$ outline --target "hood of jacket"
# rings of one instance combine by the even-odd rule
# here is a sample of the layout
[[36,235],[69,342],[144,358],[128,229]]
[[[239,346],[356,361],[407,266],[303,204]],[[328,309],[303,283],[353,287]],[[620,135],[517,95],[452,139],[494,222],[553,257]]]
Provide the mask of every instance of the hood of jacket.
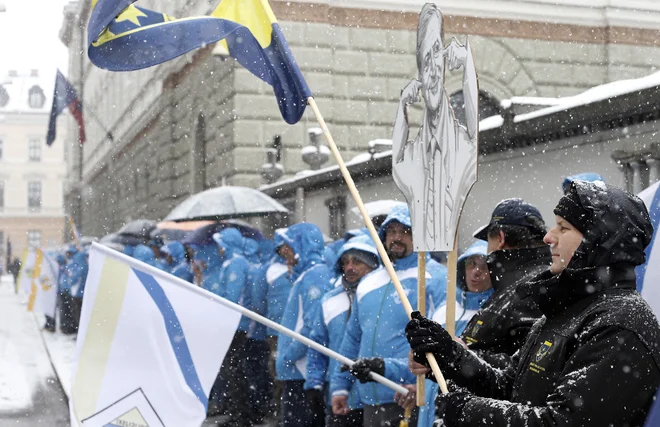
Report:
[[260,246],[258,242],[254,239],[245,237],[243,245],[243,253],[245,257],[250,263],[255,264],[260,262],[259,255],[259,250]]
[[390,213],[386,218],[379,229],[378,234],[382,242],[385,242],[385,236],[387,227],[391,222],[396,221],[412,229],[412,224],[411,217],[409,209],[407,205],[399,205],[394,207]]
[[487,254],[487,242],[479,240],[471,245],[457,260],[457,285],[462,291],[467,291],[466,279],[465,274],[465,266],[467,259],[475,255],[480,255],[485,257]]
[[575,181],[580,181],[597,182],[603,183],[605,182],[601,175],[591,172],[584,172],[586,173],[581,173],[569,176],[566,177],[562,183],[562,189],[565,193],[571,184]]
[[239,230],[232,228],[226,228],[213,235],[213,239],[219,247],[224,250],[224,258],[228,259],[235,255],[243,255],[243,248],[244,240]]
[[259,250],[260,262],[265,263],[270,261],[276,256],[275,249],[275,241],[271,239],[264,239],[259,242]]
[[298,275],[314,265],[323,262],[324,246],[323,236],[321,231],[316,225],[308,223],[298,223],[286,229],[276,233],[276,244],[279,242],[288,244],[293,250],[296,256],[297,262],[293,269],[294,277]]
[[380,263],[380,258],[379,258],[375,243],[371,237],[366,235],[361,235],[351,239],[340,248],[336,255],[336,261],[334,265],[334,273],[341,276],[343,272],[341,258],[344,254],[350,250],[358,250],[375,256]]
[[593,268],[611,265],[617,263],[629,263],[636,266],[644,263],[645,257],[644,250],[652,239],[653,229],[647,208],[640,198],[621,189],[597,182],[573,181],[569,191],[574,192],[583,207],[588,213],[588,227],[584,234],[583,240],[568,264],[567,269],[577,270],[585,268]]
[[222,263],[222,259],[219,254],[217,244],[208,244],[210,245],[196,246],[195,249],[193,259],[194,262],[198,263],[203,262],[205,267],[204,271],[215,269],[220,267]]
[[141,244],[135,247],[133,251],[133,257],[138,260],[152,266],[156,266],[156,260],[153,252],[151,248],[145,245]]
[[174,265],[181,263],[185,261],[185,248],[183,244],[177,241],[171,241],[161,248],[161,252],[162,252],[171,256]]
[[531,278],[544,271],[549,269],[552,262],[552,255],[549,246],[545,245],[533,248],[509,249],[496,250],[487,255],[487,263],[493,287],[497,292],[514,284],[526,277]]

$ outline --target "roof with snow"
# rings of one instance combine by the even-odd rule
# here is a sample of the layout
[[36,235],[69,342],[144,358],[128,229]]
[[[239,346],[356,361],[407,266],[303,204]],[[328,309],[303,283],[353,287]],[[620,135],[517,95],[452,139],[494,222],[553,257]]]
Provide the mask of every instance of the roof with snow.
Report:
[[55,72],[50,75],[45,75],[38,70],[31,70],[24,72],[12,70],[4,74],[0,74],[0,113],[43,114],[49,114],[51,108],[55,79]]
[[[594,87],[578,95],[561,98],[540,98],[516,97],[502,102],[503,114],[490,117],[479,122],[479,147],[482,155],[545,143],[574,136],[588,134],[652,120],[660,120],[660,71],[642,78],[618,81]],[[285,197],[292,194],[298,186],[307,189],[322,188],[344,180],[337,165],[313,171],[301,171],[293,177],[260,187],[261,191],[274,197]],[[362,153],[345,163],[355,181],[391,174],[391,150],[373,154]]]

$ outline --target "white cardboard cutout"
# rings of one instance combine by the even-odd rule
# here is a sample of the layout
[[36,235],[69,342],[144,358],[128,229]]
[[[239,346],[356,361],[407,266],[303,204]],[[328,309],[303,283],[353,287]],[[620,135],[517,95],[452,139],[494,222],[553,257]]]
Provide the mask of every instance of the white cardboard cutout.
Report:
[[[419,78],[411,80],[402,91],[393,132],[393,178],[406,199],[411,212],[414,250],[419,251],[452,251],[460,214],[470,189],[477,179],[478,133],[478,87],[477,76],[469,41],[463,46],[454,38],[445,48],[442,15],[436,5],[427,3],[420,13],[417,37],[417,61]],[[466,127],[459,124],[455,117],[444,87],[445,66],[452,70],[463,68],[463,92],[465,103]],[[408,106],[424,100],[424,112],[422,125],[414,140],[409,140]]]

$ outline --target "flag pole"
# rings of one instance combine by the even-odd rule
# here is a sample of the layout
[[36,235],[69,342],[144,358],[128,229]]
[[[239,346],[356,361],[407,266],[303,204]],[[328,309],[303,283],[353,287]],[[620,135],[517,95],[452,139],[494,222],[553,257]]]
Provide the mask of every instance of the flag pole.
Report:
[[[422,315],[426,315],[426,251],[418,251],[418,293],[417,297],[418,303],[418,309]],[[417,406],[425,406],[425,375],[417,375],[416,382],[416,402]]]
[[74,241],[78,250],[82,250],[82,248],[79,237],[77,229],[75,223],[70,215],[67,215],[67,217],[73,236]]
[[[413,310],[409,300],[401,283],[397,276],[393,266],[381,241],[352,178],[340,154],[335,142],[313,97],[307,99],[308,104],[312,109],[338,165],[350,192],[353,197],[356,204],[375,244],[382,261],[390,277],[409,319]],[[440,390],[444,393],[448,393],[446,382],[437,362],[432,353],[426,353],[427,360],[439,385]]]
[[[212,293],[193,284],[133,258],[99,243],[93,242],[91,246],[91,250],[97,250],[105,255],[116,259],[147,273],[167,280],[214,301],[266,326],[286,335],[343,364],[351,367],[355,362],[348,358],[306,337],[240,305]],[[371,372],[369,375],[371,379],[399,393],[406,395],[409,393],[406,388],[380,375]]]

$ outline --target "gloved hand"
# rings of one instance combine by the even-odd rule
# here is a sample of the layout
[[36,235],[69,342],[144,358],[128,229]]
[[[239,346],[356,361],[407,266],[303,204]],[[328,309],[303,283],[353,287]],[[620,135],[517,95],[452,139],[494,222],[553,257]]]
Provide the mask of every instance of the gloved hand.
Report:
[[384,375],[385,371],[385,361],[381,358],[361,358],[356,360],[350,369],[347,365],[342,366],[341,371],[348,371],[362,383],[374,381],[369,377],[369,373],[373,372],[380,375]]
[[475,396],[465,389],[456,385],[451,380],[447,380],[447,384],[449,392],[448,394],[439,393],[435,400],[436,408],[436,417],[443,420],[445,425],[449,426],[456,425],[461,422],[464,406]]
[[455,360],[460,350],[458,344],[454,342],[450,335],[440,324],[425,317],[418,311],[414,311],[411,315],[412,319],[407,325],[405,330],[407,338],[413,351],[413,357],[414,361],[428,367],[429,365],[425,355],[428,352],[434,354],[439,363],[449,364]]
[[305,398],[309,406],[310,410],[312,414],[324,414],[326,403],[324,398],[323,391],[318,389],[304,389]]

